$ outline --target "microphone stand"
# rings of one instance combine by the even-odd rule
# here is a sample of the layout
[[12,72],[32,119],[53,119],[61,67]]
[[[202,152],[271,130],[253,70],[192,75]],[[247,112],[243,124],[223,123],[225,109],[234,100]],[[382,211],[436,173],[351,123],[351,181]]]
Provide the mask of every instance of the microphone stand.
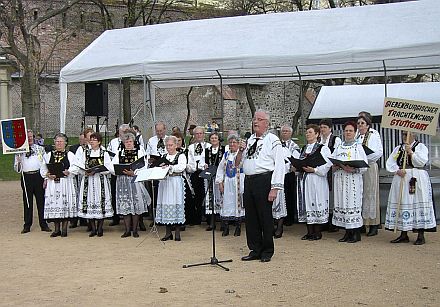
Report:
[[[211,257],[209,262],[198,263],[194,264],[189,264],[183,265],[183,268],[188,268],[197,266],[210,265],[214,265],[219,267],[226,271],[229,271],[229,268],[225,267],[219,263],[232,262],[232,259],[224,260],[218,260],[216,256],[215,234],[215,227],[212,227],[212,257]],[[216,174],[213,171],[213,173],[209,175],[208,181],[207,188],[204,195],[204,202],[206,202],[207,195],[210,187],[212,183],[212,181]],[[211,225],[215,225],[215,219],[214,204],[213,202],[211,209]]]

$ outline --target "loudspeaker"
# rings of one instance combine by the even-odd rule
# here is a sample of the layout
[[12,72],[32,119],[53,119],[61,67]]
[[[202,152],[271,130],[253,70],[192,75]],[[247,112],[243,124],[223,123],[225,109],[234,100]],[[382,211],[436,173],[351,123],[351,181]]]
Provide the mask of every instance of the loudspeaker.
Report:
[[90,82],[85,84],[85,116],[108,116],[108,84],[103,82]]

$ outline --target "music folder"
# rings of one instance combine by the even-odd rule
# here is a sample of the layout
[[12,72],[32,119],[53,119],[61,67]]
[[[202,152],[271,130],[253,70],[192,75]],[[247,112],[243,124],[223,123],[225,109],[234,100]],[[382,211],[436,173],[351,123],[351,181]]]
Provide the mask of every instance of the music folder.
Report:
[[156,155],[150,154],[148,158],[148,163],[149,167],[154,167],[153,164],[154,164],[163,157],[159,156],[161,155]]
[[99,173],[108,171],[108,169],[103,165],[99,165],[86,169],[85,170],[86,173]]
[[145,161],[144,157],[142,157],[137,160],[129,164],[116,164],[114,165],[115,175],[124,175],[124,172],[122,171],[127,170],[127,171],[131,170],[135,171],[134,170],[142,168],[145,166]]
[[334,165],[341,166],[343,165],[348,166],[355,168],[367,168],[369,167],[367,163],[363,160],[355,160],[343,161],[332,158],[329,158],[329,159]]
[[98,165],[90,168],[86,168],[82,165],[74,164],[82,170],[87,173],[99,173],[108,171],[108,169],[103,165]]
[[[166,165],[170,165],[171,162],[169,160],[168,161],[164,155],[163,157],[155,158],[154,157],[154,161],[148,166],[153,167],[158,167],[163,165],[168,166]],[[155,157],[157,157],[156,155]]]
[[57,162],[55,163],[48,163],[46,164],[49,172],[51,175],[55,175],[57,179],[58,178],[63,178],[67,176],[62,172],[65,170],[63,163]]
[[203,170],[199,175],[200,178],[209,179],[215,176],[217,171],[217,166],[213,165],[209,165],[207,169]]
[[291,165],[295,167],[298,170],[302,170],[303,167],[305,167],[309,166],[314,168],[323,165],[327,163],[320,153],[316,153],[314,154],[309,156],[303,159],[297,159],[293,157],[288,158],[291,163]]
[[155,167],[151,168],[143,169],[138,172],[136,177],[134,181],[137,182],[147,181],[156,180],[161,180],[166,178],[168,174],[169,170],[169,166],[165,167]]

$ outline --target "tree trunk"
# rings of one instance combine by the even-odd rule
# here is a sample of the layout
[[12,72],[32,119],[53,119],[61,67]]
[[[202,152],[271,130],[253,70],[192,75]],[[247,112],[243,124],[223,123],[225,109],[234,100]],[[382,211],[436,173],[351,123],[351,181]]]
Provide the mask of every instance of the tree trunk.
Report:
[[41,113],[40,106],[41,108],[40,97],[40,89],[38,68],[32,63],[36,63],[31,61],[29,65],[23,68],[23,75],[21,79],[21,89],[22,111],[22,116],[26,117],[27,128],[32,129],[35,133],[39,133],[41,130]]
[[184,129],[183,133],[185,137],[188,129],[188,127],[190,116],[190,95],[193,89],[191,86],[186,96],[186,103],[187,111],[187,115],[185,123]]
[[131,119],[132,119],[131,110],[130,90],[131,89],[130,82],[130,78],[124,78],[122,79],[123,89],[123,123],[130,123]]
[[253,118],[256,111],[256,109],[254,101],[252,97],[251,91],[250,88],[250,84],[245,84],[245,88],[247,100],[251,111],[252,118]]

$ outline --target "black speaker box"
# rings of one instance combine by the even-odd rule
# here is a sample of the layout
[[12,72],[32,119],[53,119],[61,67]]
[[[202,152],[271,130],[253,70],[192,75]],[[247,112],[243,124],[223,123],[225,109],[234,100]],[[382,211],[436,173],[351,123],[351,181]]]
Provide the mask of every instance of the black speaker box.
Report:
[[85,84],[85,116],[108,116],[108,84],[104,82],[90,82]]

